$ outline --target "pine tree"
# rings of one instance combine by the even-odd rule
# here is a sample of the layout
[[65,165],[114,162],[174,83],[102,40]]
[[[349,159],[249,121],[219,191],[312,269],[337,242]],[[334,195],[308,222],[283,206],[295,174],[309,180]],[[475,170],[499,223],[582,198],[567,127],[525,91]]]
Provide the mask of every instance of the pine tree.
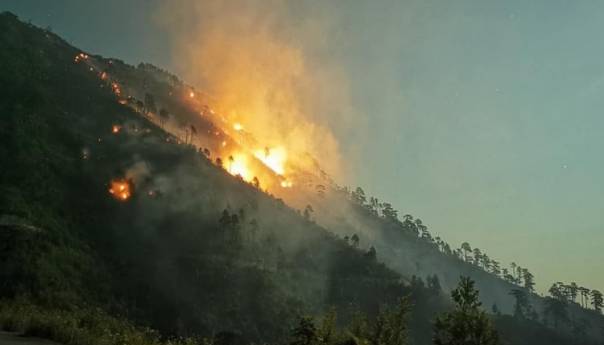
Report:
[[313,345],[317,343],[318,339],[317,330],[313,320],[311,317],[301,317],[299,321],[297,326],[292,330],[292,340],[289,345]]
[[433,341],[435,345],[495,345],[499,344],[499,337],[486,313],[480,308],[481,304],[478,300],[479,293],[474,287],[474,283],[469,277],[461,277],[459,285],[451,294],[455,305],[455,309],[438,317],[434,325],[435,329]]

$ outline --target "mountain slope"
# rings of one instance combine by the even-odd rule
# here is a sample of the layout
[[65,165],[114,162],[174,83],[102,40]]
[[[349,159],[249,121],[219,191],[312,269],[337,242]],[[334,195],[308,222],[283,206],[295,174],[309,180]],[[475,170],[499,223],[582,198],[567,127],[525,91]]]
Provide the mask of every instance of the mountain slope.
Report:
[[[0,157],[0,219],[0,298],[25,298],[43,306],[66,309],[90,304],[159,330],[163,335],[214,335],[227,333],[239,342],[284,342],[298,314],[321,314],[334,305],[345,322],[357,308],[371,317],[384,305],[410,294],[415,305],[410,319],[412,338],[416,344],[430,344],[431,321],[436,313],[448,308],[449,301],[435,286],[427,287],[382,265],[371,251],[357,248],[267,194],[216,166],[206,155],[167,132],[116,97],[114,89],[85,64],[74,63],[74,57],[82,53],[53,34],[19,22],[12,14],[0,15],[0,86],[1,141]],[[537,324],[537,329],[562,344],[570,342]],[[149,71],[128,67],[142,81]],[[355,232],[340,226],[342,233]]]

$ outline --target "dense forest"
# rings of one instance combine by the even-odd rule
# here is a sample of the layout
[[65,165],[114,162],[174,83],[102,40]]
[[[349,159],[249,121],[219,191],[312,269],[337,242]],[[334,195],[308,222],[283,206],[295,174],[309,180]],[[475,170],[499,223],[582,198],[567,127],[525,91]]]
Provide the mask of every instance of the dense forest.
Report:
[[[82,53],[51,32],[20,21],[11,13],[0,14],[0,117],[0,318],[1,327],[49,337],[67,344],[197,342],[224,344],[270,343],[313,344],[453,344],[460,329],[477,344],[600,344],[603,338],[602,293],[573,284],[554,283],[545,299],[535,294],[533,273],[514,264],[508,269],[465,242],[458,250],[430,233],[422,221],[407,214],[400,219],[389,204],[365,196],[362,189],[351,190],[327,185],[299,210],[259,188],[260,183],[249,183],[226,172],[223,159],[191,144],[191,137],[202,129],[200,124],[187,124],[179,136],[165,129],[181,113],[186,124],[190,116],[180,104],[163,100],[157,88],[176,88],[183,83],[175,76],[146,63],[134,68],[114,59],[96,58],[114,66],[112,71],[135,93],[126,105],[116,99],[116,87],[98,76],[98,72],[76,62]],[[157,119],[140,115],[157,112]],[[331,217],[324,212],[331,205]]]

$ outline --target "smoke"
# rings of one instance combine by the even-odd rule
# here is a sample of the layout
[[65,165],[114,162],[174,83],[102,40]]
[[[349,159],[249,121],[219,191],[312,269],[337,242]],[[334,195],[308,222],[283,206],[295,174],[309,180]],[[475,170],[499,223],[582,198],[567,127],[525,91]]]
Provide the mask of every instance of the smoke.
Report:
[[323,59],[329,46],[329,27],[324,17],[303,5],[279,0],[259,1],[208,1],[178,0],[164,3],[158,10],[157,18],[168,34],[172,43],[172,66],[183,78],[206,92],[213,107],[231,121],[240,123],[267,147],[284,146],[298,158],[297,165],[311,167],[311,161],[304,161],[305,152],[320,160],[322,167],[335,177],[343,177],[344,168],[337,141],[332,130],[335,126],[345,126],[351,109],[346,78],[337,66]]

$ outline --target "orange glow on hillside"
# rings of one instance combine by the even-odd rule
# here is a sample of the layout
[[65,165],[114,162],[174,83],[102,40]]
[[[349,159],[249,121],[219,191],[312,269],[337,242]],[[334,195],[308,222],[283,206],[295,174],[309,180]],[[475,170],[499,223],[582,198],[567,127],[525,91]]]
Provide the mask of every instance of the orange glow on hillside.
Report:
[[111,180],[110,184],[109,193],[116,199],[121,201],[125,201],[131,197],[131,189],[130,182],[126,180],[121,179]]
[[231,175],[236,176],[241,176],[243,180],[248,181],[248,182],[252,180],[253,176],[251,172],[248,167],[247,161],[247,157],[243,154],[236,154],[229,156],[226,165],[227,170]]
[[285,173],[285,165],[287,157],[286,150],[282,147],[278,147],[272,149],[266,148],[263,150],[257,150],[254,152],[254,156],[261,161],[268,167],[277,174],[282,175]]

